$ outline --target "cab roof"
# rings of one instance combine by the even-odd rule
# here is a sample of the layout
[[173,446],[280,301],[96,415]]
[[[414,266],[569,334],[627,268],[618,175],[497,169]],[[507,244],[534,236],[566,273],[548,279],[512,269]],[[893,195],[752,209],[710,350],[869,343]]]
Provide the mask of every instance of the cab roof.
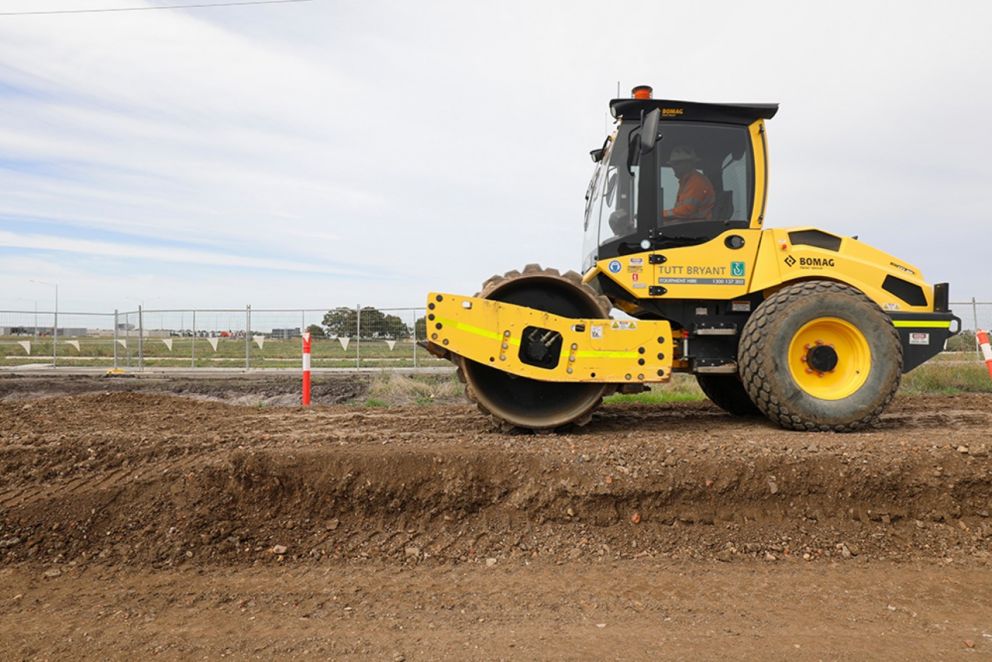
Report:
[[771,119],[778,111],[778,104],[715,104],[673,100],[620,98],[610,101],[611,114],[618,119],[640,119],[642,112],[646,113],[657,108],[661,111],[661,121],[696,121],[741,124],[749,124],[760,119]]

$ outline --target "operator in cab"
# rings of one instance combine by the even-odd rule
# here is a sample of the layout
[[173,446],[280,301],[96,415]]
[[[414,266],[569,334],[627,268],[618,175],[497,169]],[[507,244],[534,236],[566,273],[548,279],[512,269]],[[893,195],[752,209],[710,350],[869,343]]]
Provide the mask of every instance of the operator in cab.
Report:
[[715,204],[715,193],[713,185],[705,175],[695,168],[700,160],[691,146],[683,145],[674,147],[666,165],[671,166],[679,183],[679,187],[674,206],[662,212],[663,222],[675,222],[683,220],[712,220],[713,211]]

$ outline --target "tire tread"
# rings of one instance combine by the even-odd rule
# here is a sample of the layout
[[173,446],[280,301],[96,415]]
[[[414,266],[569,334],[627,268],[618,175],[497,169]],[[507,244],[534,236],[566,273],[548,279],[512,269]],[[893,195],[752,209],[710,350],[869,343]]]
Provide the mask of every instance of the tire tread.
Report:
[[[745,388],[758,408],[770,419],[782,426],[793,430],[849,432],[863,429],[874,425],[895,396],[899,386],[899,379],[894,379],[889,390],[871,412],[856,421],[842,424],[830,425],[804,419],[800,414],[778,400],[769,384],[768,375],[758,349],[766,339],[766,330],[770,323],[793,303],[801,299],[837,293],[850,296],[873,307],[884,315],[883,311],[863,293],[855,288],[839,282],[823,280],[810,280],[789,285],[773,294],[760,305],[744,326],[740,342],[738,359],[740,375]],[[890,324],[888,330],[898,350],[898,361],[902,362],[902,345],[895,327]]]

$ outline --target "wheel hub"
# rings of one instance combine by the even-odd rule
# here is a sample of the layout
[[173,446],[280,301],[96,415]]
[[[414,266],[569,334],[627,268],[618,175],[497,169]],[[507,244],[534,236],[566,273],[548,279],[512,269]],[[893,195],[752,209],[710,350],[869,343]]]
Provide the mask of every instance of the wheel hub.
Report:
[[789,345],[787,361],[791,375],[796,385],[811,396],[826,400],[838,400],[850,396],[864,385],[871,370],[872,358],[868,340],[854,323],[838,317],[821,317],[809,321],[797,329]]
[[819,340],[811,347],[807,346],[807,352],[804,359],[808,366],[814,371],[820,373],[829,373],[834,371],[838,363],[838,356],[835,348],[831,345],[823,344]]

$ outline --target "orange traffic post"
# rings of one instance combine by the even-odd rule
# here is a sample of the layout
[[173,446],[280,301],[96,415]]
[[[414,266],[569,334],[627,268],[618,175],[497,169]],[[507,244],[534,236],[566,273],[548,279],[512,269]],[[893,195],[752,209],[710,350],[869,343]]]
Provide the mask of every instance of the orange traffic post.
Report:
[[989,333],[979,329],[976,334],[982,354],[991,378],[992,376],[992,346],[990,346],[990,340]]
[[303,356],[302,395],[302,404],[306,407],[310,405],[311,399],[311,335],[308,331],[302,334]]

